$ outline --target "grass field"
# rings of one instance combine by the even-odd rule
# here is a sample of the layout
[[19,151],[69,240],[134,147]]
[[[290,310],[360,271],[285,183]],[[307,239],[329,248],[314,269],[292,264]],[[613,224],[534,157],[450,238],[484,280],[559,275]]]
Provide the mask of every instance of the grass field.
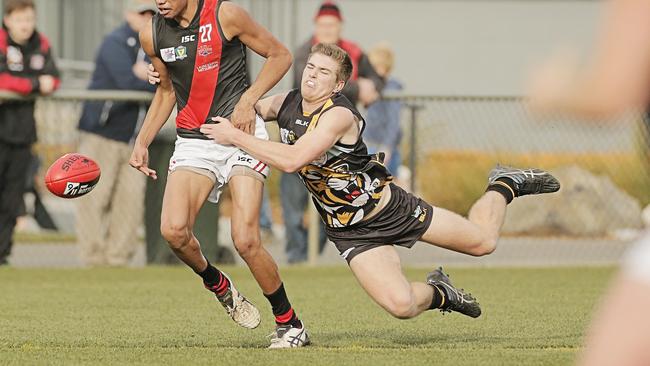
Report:
[[[142,269],[57,270],[0,269],[0,364],[121,364],[301,365],[544,365],[571,364],[580,348],[584,331],[595,303],[614,271],[609,268],[490,269],[448,269],[455,283],[472,291],[482,303],[484,314],[476,320],[454,314],[426,313],[414,320],[402,321],[391,318],[374,304],[358,286],[346,267],[287,268],[282,271],[287,289],[295,307],[311,331],[313,346],[297,350],[266,350],[273,325],[270,309],[246,268],[227,268],[239,287],[263,312],[261,327],[252,331],[237,327],[211,298],[194,275],[184,268],[150,267]],[[423,279],[426,269],[409,269],[406,274],[413,280]]]

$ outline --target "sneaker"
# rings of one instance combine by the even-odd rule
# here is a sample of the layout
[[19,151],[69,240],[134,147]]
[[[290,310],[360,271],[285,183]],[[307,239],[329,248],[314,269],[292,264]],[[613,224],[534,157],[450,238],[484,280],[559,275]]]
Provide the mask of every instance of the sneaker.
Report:
[[277,325],[275,331],[271,335],[271,345],[267,348],[271,349],[303,347],[310,344],[310,340],[304,324],[300,328],[287,324],[285,325]]
[[527,195],[557,192],[560,188],[560,182],[548,172],[538,169],[519,169],[498,165],[489,173],[488,183],[493,185],[498,178],[509,178],[514,182],[515,188],[515,192],[516,197]]
[[464,289],[458,289],[453,286],[448,276],[442,271],[442,267],[441,267],[431,272],[427,275],[427,285],[435,286],[443,291],[446,295],[445,300],[441,309],[441,312],[457,312],[475,318],[479,317],[481,313],[480,305],[472,295],[464,292]]
[[[226,310],[228,314],[236,323],[245,328],[252,329],[256,328],[260,323],[261,319],[259,310],[236,289],[232,281],[226,274],[222,272],[225,277],[229,280],[230,285],[227,291],[222,295],[215,294],[217,299]],[[206,286],[207,289],[213,291],[210,287]]]

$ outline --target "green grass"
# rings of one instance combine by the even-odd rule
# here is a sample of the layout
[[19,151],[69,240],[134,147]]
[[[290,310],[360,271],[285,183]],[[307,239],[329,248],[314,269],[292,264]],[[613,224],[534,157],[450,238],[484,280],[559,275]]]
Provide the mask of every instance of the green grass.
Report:
[[[41,269],[0,269],[0,364],[112,364],[311,365],[380,365],[389,364],[412,365],[556,365],[571,364],[580,348],[584,331],[595,303],[614,270],[606,268],[516,269],[449,269],[453,281],[473,292],[482,303],[484,314],[477,320],[455,314],[443,315],[437,312],[428,312],[415,319],[403,321],[392,318],[372,302],[358,285],[346,267],[305,268],[294,267],[281,270],[294,306],[310,329],[314,344],[306,349],[269,351],[265,349],[273,324],[270,308],[245,268],[227,268],[239,287],[262,310],[263,320],[261,326],[253,331],[237,327],[214,302],[192,273],[184,268],[151,267],[142,269],[57,270]],[[414,280],[423,279],[426,269],[407,270],[408,277]]]

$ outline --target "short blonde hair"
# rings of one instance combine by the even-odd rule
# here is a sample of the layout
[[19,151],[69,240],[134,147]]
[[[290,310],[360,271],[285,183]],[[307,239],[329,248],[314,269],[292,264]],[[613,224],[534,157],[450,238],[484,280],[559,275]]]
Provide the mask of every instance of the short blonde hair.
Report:
[[346,51],[341,48],[337,46],[332,44],[318,43],[311,48],[310,58],[313,54],[318,53],[327,56],[333,59],[338,63],[339,67],[337,73],[337,81],[342,81],[347,82],[351,75],[353,70],[353,65],[351,60],[349,56]]
[[395,57],[394,52],[390,45],[386,41],[378,44],[369,51],[368,56],[369,60],[374,67],[383,66],[388,72],[392,71],[394,65],[394,61]]

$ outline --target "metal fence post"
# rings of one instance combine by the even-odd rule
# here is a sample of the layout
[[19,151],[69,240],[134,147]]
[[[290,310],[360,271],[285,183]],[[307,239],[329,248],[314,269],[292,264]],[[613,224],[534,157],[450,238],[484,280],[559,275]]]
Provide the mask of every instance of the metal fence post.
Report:
[[410,186],[411,192],[415,192],[416,186],[416,176],[417,154],[417,135],[416,131],[417,127],[417,111],[422,108],[415,104],[408,104],[407,106],[410,110],[410,134],[409,159],[409,168],[411,171],[411,182]]
[[314,205],[310,204],[308,206],[308,259],[308,265],[312,266],[316,266],[317,264],[319,253],[319,222],[320,218],[318,213]]

